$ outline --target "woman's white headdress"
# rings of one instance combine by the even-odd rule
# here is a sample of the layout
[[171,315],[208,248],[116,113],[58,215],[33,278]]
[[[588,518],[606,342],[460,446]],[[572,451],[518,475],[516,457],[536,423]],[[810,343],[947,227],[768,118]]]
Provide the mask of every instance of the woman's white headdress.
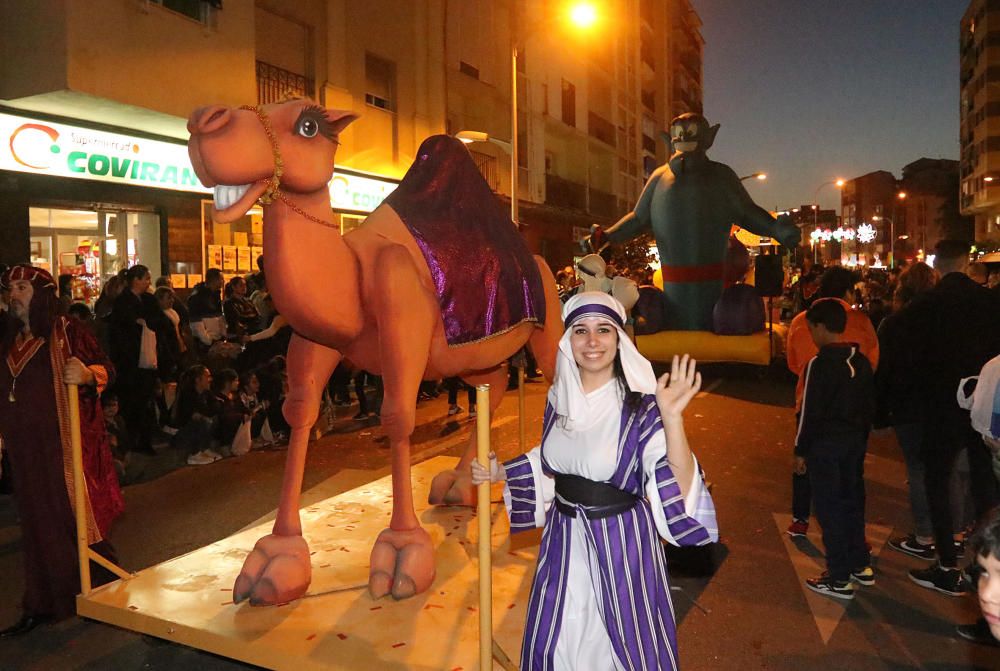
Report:
[[620,302],[604,292],[582,292],[571,297],[564,306],[562,314],[565,330],[559,344],[554,381],[549,393],[549,399],[569,430],[579,430],[587,418],[593,415],[581,382],[579,370],[573,355],[570,340],[573,324],[582,319],[592,317],[604,317],[618,329],[618,351],[629,391],[652,395],[656,389],[656,380],[651,363],[640,354],[624,329],[626,311]]

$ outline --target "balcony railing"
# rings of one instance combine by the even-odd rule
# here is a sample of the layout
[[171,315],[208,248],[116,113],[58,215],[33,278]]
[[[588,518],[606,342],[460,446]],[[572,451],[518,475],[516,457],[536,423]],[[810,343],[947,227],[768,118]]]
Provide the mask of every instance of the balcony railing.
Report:
[[476,166],[488,184],[493,192],[497,192],[499,188],[499,174],[497,158],[481,152],[470,150],[470,153]]
[[586,189],[584,185],[561,178],[555,175],[546,174],[546,204],[556,207],[564,207],[584,211],[586,207]]
[[287,97],[312,97],[314,93],[314,81],[303,76],[259,60],[256,63],[256,73],[258,96],[258,104],[266,104],[278,101]]
[[589,193],[590,197],[589,208],[589,212],[594,215],[611,218],[619,215],[618,198],[613,194],[590,188]]
[[615,131],[615,126],[609,121],[597,114],[591,111],[588,115],[588,129],[589,135],[612,146],[616,146]]

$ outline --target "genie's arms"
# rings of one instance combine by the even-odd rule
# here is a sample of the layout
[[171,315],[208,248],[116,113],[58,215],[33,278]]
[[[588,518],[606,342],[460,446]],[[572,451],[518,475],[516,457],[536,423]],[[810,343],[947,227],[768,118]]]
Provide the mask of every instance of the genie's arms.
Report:
[[735,191],[734,195],[739,214],[736,221],[739,226],[757,235],[773,237],[790,250],[798,246],[801,239],[801,232],[792,222],[790,217],[782,215],[776,219],[768,212],[753,202],[751,198],[735,173],[727,166],[723,166],[726,174],[725,178],[730,181]]
[[653,172],[646,184],[633,211],[623,217],[605,232],[612,243],[621,243],[632,239],[651,228],[650,209],[656,184],[660,176],[668,166],[662,166]]

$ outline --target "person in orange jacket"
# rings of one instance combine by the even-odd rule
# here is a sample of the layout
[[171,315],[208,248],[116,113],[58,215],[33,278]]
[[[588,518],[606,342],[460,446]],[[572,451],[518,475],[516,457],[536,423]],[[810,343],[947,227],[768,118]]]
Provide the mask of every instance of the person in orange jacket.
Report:
[[[878,367],[879,345],[876,332],[867,314],[852,307],[854,300],[854,274],[846,268],[835,266],[826,270],[821,277],[817,298],[835,298],[847,311],[847,324],[840,341],[856,343],[862,353],[869,361],[873,370]],[[796,415],[801,408],[804,380],[803,372],[806,365],[817,353],[818,349],[809,333],[804,311],[793,318],[788,331],[786,349],[787,366],[798,378],[795,395]],[[793,519],[786,532],[793,537],[804,536],[808,531],[811,506],[811,490],[804,466],[799,463],[793,472],[792,503]]]

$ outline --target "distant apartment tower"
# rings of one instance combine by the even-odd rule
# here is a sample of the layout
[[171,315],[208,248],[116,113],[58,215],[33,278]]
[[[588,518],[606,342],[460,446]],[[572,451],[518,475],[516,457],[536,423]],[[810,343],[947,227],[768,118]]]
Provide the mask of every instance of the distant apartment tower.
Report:
[[975,216],[975,239],[1000,237],[1000,4],[994,0],[971,0],[961,21],[960,46],[960,207],[962,215]]

